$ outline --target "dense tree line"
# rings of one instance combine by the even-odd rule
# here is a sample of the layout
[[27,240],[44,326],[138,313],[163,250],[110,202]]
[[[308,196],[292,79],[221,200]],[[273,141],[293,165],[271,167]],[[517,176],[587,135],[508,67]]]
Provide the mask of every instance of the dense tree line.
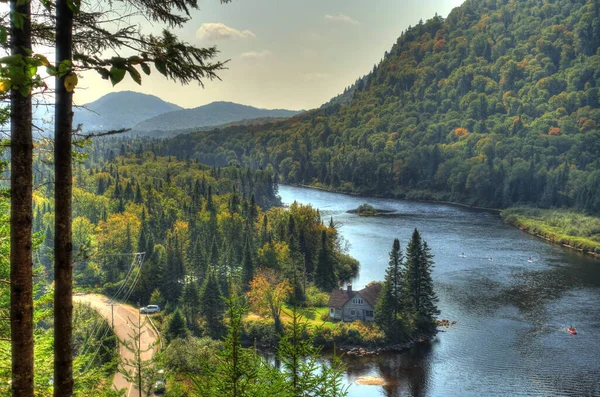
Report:
[[[179,316],[185,320],[186,327],[196,335],[204,334],[217,338],[224,334],[222,322],[224,307],[221,296],[230,296],[231,291],[246,292],[259,267],[270,268],[290,280],[296,278],[295,295],[302,302],[307,287],[315,283],[327,291],[336,286],[339,280],[348,280],[358,271],[358,263],[345,253],[343,241],[332,224],[325,225],[317,209],[293,203],[288,209],[271,206],[280,205],[276,175],[270,166],[264,170],[252,170],[235,166],[210,167],[193,160],[166,154],[164,142],[152,140],[137,140],[105,138],[84,151],[86,157],[74,170],[73,231],[76,263],[74,277],[76,287],[95,288],[111,296],[132,280],[127,278],[130,271],[138,282],[130,297],[130,301],[144,304],[157,303],[172,309],[180,308]],[[34,203],[34,230],[46,235],[39,254],[41,266],[51,281],[52,275],[51,253],[53,241],[52,226],[52,185],[43,186]],[[35,164],[41,172],[40,181],[49,171],[39,158]],[[133,253],[145,253],[143,264],[139,269]],[[324,271],[328,276],[324,285],[318,276]]]
[[256,168],[273,166],[282,182],[318,184],[345,191],[394,195],[400,197],[452,200],[469,204],[501,208],[522,204],[544,207],[568,207],[599,214],[600,162],[596,153],[600,152],[600,53],[600,4],[594,0],[541,1],[468,0],[445,19],[438,16],[408,29],[378,64],[351,88],[352,99],[266,126],[235,126],[221,130],[184,135],[171,139],[168,144],[169,152],[193,157],[212,165],[239,164]]

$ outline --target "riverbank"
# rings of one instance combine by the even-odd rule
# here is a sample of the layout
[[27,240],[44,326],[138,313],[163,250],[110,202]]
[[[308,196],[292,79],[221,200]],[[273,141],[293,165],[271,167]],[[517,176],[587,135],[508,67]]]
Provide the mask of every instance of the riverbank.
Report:
[[549,242],[593,256],[600,259],[600,218],[583,215],[573,211],[565,210],[547,210],[525,207],[516,207],[501,211],[501,216],[505,222],[514,226],[523,231],[543,239]]
[[370,193],[361,193],[340,189],[336,189],[322,185],[289,184],[281,184],[295,187],[299,187],[323,191],[331,193],[341,194],[358,197],[373,198],[381,198],[403,200],[428,203],[443,204],[476,210],[480,211],[484,211],[496,214],[501,214],[502,209],[478,206],[452,201],[441,199],[436,199],[432,194],[424,192],[417,192],[412,195],[410,194],[385,194],[385,195]]
[[[400,343],[390,343],[386,338],[383,332],[372,322],[365,322],[357,321],[351,322],[331,321],[327,318],[328,314],[328,308],[308,309],[309,313],[318,314],[314,317],[303,310],[299,320],[307,325],[303,338],[310,338],[315,346],[328,351],[340,351],[349,356],[373,356],[387,352],[401,352],[413,348],[418,344],[432,341],[439,331],[437,327],[428,333],[411,328],[405,341]],[[248,346],[254,345],[268,351],[274,351],[279,341],[279,337],[276,333],[272,319],[259,316],[255,313],[250,313],[243,319],[242,336],[243,343]],[[281,319],[285,329],[291,325],[291,314],[288,309],[283,309]],[[451,324],[446,320],[439,320],[437,326],[448,328]]]
[[289,184],[294,186],[359,197],[385,198],[450,205],[465,208],[493,213],[501,216],[504,222],[513,226],[524,232],[556,245],[583,253],[596,258],[600,260],[600,218],[588,216],[569,210],[562,209],[546,210],[528,207],[515,207],[502,210],[501,209],[475,206],[462,203],[443,200],[418,198],[407,195],[385,195],[363,194],[341,190],[319,185]]

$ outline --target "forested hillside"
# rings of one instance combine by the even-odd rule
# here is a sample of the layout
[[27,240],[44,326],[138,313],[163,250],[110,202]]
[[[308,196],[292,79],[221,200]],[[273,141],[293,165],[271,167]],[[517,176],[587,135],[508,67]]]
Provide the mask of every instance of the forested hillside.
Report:
[[[273,169],[254,170],[232,166],[223,168],[206,166],[197,161],[168,155],[163,142],[149,139],[103,139],[91,143],[79,152],[74,175],[73,221],[74,277],[76,290],[97,293],[135,304],[160,304],[164,312],[157,321],[169,342],[187,335],[220,339],[227,333],[225,298],[242,297],[265,271],[286,284],[299,304],[306,299],[308,289],[320,297],[318,287],[328,291],[342,280],[350,279],[358,270],[358,262],[345,253],[344,242],[332,223],[325,224],[317,209],[293,203],[289,209],[282,208],[277,193],[277,183]],[[44,396],[51,388],[53,331],[51,297],[54,292],[53,255],[53,185],[45,182],[54,176],[46,158],[41,153],[35,160],[37,186],[34,201],[36,312],[36,385]],[[107,381],[116,370],[116,342],[107,322],[91,309],[78,306],[75,312],[74,349],[77,394],[89,391],[98,396],[109,396]],[[8,206],[5,189],[0,188],[0,280],[7,280],[9,273]],[[10,296],[8,290],[0,285],[0,338],[8,340],[9,330],[5,321]],[[9,343],[0,345],[0,375],[6,376],[10,370]],[[260,331],[274,336],[273,324],[260,321]],[[179,368],[177,374],[187,379],[197,373]],[[161,365],[173,366],[176,360],[160,356]],[[222,348],[214,347],[202,356],[220,354]],[[144,382],[152,386],[154,382],[152,375],[145,374]],[[257,356],[252,356],[266,368],[272,368]],[[257,324],[251,329],[244,325],[244,333],[256,331]],[[207,387],[212,384],[207,380],[199,386]],[[188,344],[206,343],[189,339]],[[5,384],[0,387],[0,394],[6,392]],[[6,164],[0,160],[0,173]],[[284,333],[281,323],[276,331]]]
[[346,105],[335,105],[267,126],[232,127],[224,130],[177,137],[169,142],[170,152],[186,154],[212,165],[239,164],[258,168],[272,165],[283,182],[319,184],[345,191],[385,194],[401,197],[449,200],[491,207],[509,207],[518,203],[548,207],[569,207],[600,214],[600,130],[599,90],[600,86],[600,3],[595,0],[544,1],[538,0],[468,0],[445,19],[438,16],[407,29],[375,68],[352,89],[353,99]]
[[[215,272],[220,285],[220,294],[227,295],[233,283],[245,289],[258,266],[265,266],[282,272],[291,279],[294,270],[303,275],[306,282],[312,281],[322,243],[322,232],[326,232],[326,242],[335,258],[330,265],[340,279],[349,279],[357,270],[356,262],[344,254],[335,229],[324,225],[317,210],[293,204],[289,211],[278,206],[277,183],[272,169],[253,171],[247,168],[229,167],[220,168],[206,166],[193,160],[167,155],[165,146],[157,140],[104,140],[95,142],[86,160],[75,171],[73,227],[75,256],[79,259],[75,265],[76,285],[112,295],[125,283],[136,251],[146,253],[143,267],[133,269],[137,284],[130,296],[130,301],[148,304],[155,289],[161,296],[161,302],[177,305],[187,282],[192,280],[199,289],[209,272]],[[52,220],[53,202],[47,198],[51,193],[46,186],[36,197],[34,209],[34,230],[44,234],[45,238],[39,253],[41,263],[51,280]],[[297,270],[291,266],[296,255],[304,260],[296,260]],[[37,169],[45,169],[41,159]],[[47,176],[39,175],[41,181]]]

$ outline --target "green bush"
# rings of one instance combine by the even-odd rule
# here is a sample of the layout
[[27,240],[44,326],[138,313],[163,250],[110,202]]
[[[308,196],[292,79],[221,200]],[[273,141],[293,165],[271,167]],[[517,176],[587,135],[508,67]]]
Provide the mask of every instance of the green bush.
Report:
[[329,294],[321,291],[315,286],[311,284],[306,290],[306,297],[305,304],[306,306],[315,308],[319,307],[323,307],[327,306],[329,299]]
[[243,338],[253,342],[255,341],[259,344],[264,346],[273,347],[277,345],[279,339],[272,322],[263,320],[248,320],[244,322],[243,334]]

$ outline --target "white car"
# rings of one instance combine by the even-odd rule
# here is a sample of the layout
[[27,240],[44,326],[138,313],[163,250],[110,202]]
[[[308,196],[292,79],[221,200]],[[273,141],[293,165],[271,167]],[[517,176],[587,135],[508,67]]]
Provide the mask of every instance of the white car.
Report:
[[143,314],[152,314],[160,312],[160,307],[157,305],[148,305],[148,306],[140,308],[140,313]]

